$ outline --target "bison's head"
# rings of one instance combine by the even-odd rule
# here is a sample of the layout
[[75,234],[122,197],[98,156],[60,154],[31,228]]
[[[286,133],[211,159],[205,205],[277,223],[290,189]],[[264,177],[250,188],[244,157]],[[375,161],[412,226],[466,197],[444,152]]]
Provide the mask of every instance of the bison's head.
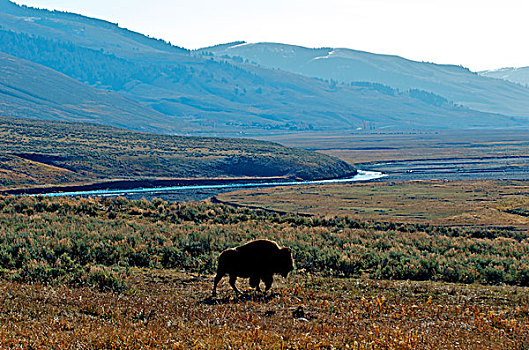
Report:
[[279,269],[279,274],[285,278],[287,277],[289,272],[291,272],[294,268],[294,264],[291,249],[287,247],[284,247],[280,249],[279,254],[279,265],[278,263]]

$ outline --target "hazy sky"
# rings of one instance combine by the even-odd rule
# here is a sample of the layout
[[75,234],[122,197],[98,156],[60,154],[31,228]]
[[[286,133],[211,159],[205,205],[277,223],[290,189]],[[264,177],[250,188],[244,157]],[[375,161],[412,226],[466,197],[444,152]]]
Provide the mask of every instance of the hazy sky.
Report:
[[461,64],[475,71],[503,67],[529,66],[529,46],[526,41],[529,34],[529,0],[220,0],[17,0],[18,3],[39,7],[70,11],[115,22],[122,26],[190,49],[239,40],[251,42],[270,41],[314,47],[344,47],[379,53],[399,55],[414,60],[440,63]]

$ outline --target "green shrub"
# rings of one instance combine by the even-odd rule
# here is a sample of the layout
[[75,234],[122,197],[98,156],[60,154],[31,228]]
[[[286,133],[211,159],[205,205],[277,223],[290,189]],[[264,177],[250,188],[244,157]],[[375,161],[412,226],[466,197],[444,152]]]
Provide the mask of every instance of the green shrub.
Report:
[[[120,277],[106,269],[131,266],[155,268],[173,268],[204,273],[214,273],[218,254],[223,250],[257,238],[269,238],[292,248],[296,266],[310,273],[339,276],[358,276],[366,274],[373,278],[386,279],[440,280],[445,282],[529,285],[529,243],[524,232],[511,233],[505,230],[494,230],[493,234],[428,225],[360,222],[342,217],[304,217],[293,215],[281,215],[260,210],[238,209],[210,203],[170,203],[158,199],[154,201],[131,201],[121,198],[86,199],[0,196],[3,210],[0,214],[0,267],[22,281],[48,283],[88,284],[104,289],[119,291]],[[93,265],[99,265],[103,270],[89,279]],[[112,220],[108,213],[116,213]],[[28,218],[28,212],[36,213]]]
[[104,267],[97,266],[90,269],[87,279],[87,284],[94,287],[98,288],[100,291],[105,292],[111,291],[114,292],[121,292],[125,290],[126,286],[123,280],[114,272],[104,268]]

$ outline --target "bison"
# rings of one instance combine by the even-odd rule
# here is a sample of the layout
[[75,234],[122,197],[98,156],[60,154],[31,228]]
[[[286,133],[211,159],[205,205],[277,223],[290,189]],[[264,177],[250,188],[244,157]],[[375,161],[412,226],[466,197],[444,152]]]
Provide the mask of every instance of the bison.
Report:
[[218,261],[217,273],[214,280],[213,292],[212,296],[216,296],[216,291],[217,285],[224,275],[229,274],[229,283],[237,295],[241,294],[235,284],[237,277],[248,278],[250,286],[260,292],[261,291],[259,286],[261,279],[265,284],[265,292],[271,288],[273,281],[273,274],[279,274],[286,278],[289,272],[293,270],[294,266],[291,249],[287,247],[280,248],[275,242],[268,240],[254,240],[236,248],[225,249],[220,255]]

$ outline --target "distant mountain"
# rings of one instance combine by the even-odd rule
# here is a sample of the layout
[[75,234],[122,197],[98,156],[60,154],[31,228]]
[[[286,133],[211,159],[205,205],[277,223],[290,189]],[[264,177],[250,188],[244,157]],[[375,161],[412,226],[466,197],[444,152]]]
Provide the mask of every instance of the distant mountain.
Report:
[[438,64],[412,61],[397,56],[383,55],[341,48],[322,48],[314,49],[297,46],[274,43],[245,43],[237,42],[232,44],[215,46],[202,49],[198,52],[208,52],[218,56],[235,57],[257,63],[263,67],[276,68],[297,74],[342,82],[363,81],[384,84],[401,90],[416,89],[428,91],[442,96],[455,103],[477,110],[508,115],[529,117],[529,89],[518,85],[481,76],[460,66]]
[[[161,127],[168,127],[165,122],[166,116],[132,100],[126,98],[114,92],[95,89],[46,67],[5,54],[0,52],[0,116],[21,117],[54,120],[92,122],[127,128],[142,131],[159,131]],[[174,124],[167,132],[178,132],[182,125]]]
[[[127,98],[138,102],[153,114],[146,119],[140,112],[137,118],[117,118],[120,126],[163,133],[196,134],[233,136],[308,131],[322,131],[345,132],[368,128],[399,130],[441,128],[509,127],[528,124],[528,119],[509,118],[495,113],[479,112],[460,106],[437,94],[418,89],[398,90],[382,84],[361,82],[342,84],[332,80],[315,79],[279,70],[256,66],[238,58],[222,58],[206,52],[196,53],[120,28],[114,24],[73,14],[22,7],[5,0],[0,0],[0,51],[45,66],[95,88],[114,91]],[[101,118],[97,121],[116,126],[116,120]],[[31,89],[40,90],[47,88],[35,81]],[[42,114],[49,118],[49,114],[44,109]],[[77,96],[77,92],[72,90],[71,97]]]
[[480,75],[487,77],[505,80],[508,81],[519,84],[524,86],[529,87],[529,67],[522,67],[518,68],[503,68],[495,70],[491,70],[483,71],[479,72]]

